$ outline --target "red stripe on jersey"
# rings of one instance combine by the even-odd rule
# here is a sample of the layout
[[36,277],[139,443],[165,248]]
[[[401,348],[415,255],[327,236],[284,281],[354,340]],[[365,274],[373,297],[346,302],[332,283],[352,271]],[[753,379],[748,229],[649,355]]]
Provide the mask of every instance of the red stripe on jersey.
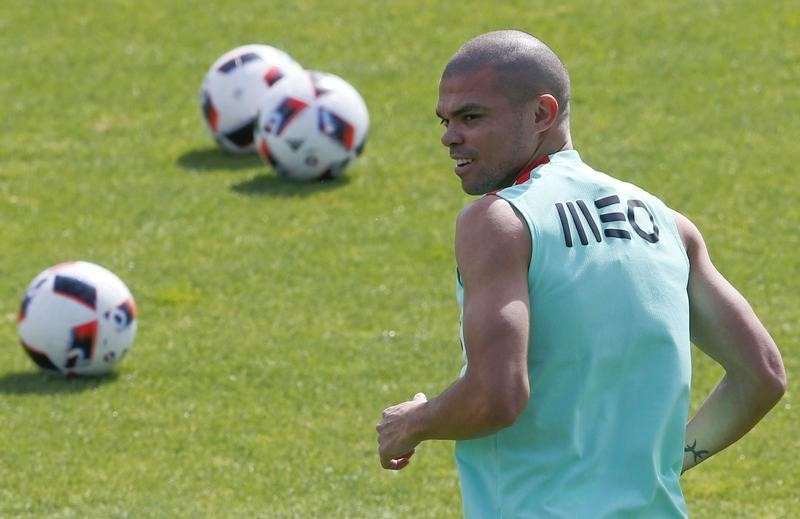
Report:
[[531,161],[522,171],[518,176],[512,185],[518,185],[528,181],[533,170],[542,165],[549,163],[549,155],[543,155]]
[[[549,155],[544,155],[534,159],[525,166],[515,180],[512,185],[518,185],[528,181],[533,170],[542,165],[549,163]],[[485,195],[495,195],[499,190],[492,191]]]

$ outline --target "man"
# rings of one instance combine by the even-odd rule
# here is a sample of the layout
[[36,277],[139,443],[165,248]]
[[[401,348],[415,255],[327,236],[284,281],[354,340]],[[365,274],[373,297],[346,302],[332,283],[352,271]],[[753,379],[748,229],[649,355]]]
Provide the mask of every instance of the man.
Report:
[[[518,30],[483,34],[465,44],[448,63],[441,78],[437,111],[445,128],[442,143],[448,147],[464,192],[481,196],[458,216],[455,244],[465,366],[461,375],[445,392],[428,401],[421,392],[412,400],[387,408],[377,426],[382,467],[398,470],[407,466],[419,442],[430,439],[457,439],[456,453],[466,517],[683,517],[687,513],[679,482],[680,474],[742,437],[782,397],[786,383],[781,357],[773,341],[743,297],[715,270],[700,233],[686,217],[674,212],[649,193],[589,168],[572,148],[569,121],[570,84],[564,65],[544,43]],[[690,339],[725,368],[725,376],[689,422]]]

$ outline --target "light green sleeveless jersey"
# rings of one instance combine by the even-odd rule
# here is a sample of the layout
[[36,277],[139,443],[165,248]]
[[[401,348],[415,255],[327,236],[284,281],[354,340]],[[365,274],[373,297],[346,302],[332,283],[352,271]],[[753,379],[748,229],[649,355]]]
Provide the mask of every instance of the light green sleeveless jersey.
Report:
[[[598,172],[583,163],[577,152],[569,149],[545,158],[513,186],[495,193],[507,201],[524,217],[532,237],[533,251],[527,279],[531,298],[528,368],[531,393],[527,407],[512,426],[482,438],[457,442],[456,451],[465,515],[471,518],[622,518],[686,517],[685,502],[679,485],[689,401],[690,367],[689,311],[687,289],[689,264],[671,212],[661,201],[641,189]],[[459,279],[457,297],[463,306],[463,289]]]

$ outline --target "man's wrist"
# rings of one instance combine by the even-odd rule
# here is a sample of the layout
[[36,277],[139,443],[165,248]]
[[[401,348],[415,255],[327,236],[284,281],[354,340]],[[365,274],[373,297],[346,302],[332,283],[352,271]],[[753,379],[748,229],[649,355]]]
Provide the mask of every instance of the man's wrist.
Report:
[[430,402],[427,401],[422,403],[414,409],[409,421],[409,439],[416,445],[429,438],[427,436],[428,433],[427,428],[427,419]]

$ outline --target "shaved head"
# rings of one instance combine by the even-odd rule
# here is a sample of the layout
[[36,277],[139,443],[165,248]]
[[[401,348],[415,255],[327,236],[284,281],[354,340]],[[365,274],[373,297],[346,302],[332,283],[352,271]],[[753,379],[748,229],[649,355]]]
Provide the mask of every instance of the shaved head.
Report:
[[568,74],[563,64],[549,47],[531,35],[520,31],[505,30],[483,34],[469,41],[460,48],[446,66],[440,81],[436,112],[445,130],[441,138],[442,144],[449,149],[450,157],[457,162],[453,171],[461,180],[463,190],[469,194],[483,194],[512,185],[525,167],[542,157],[572,147],[569,124],[569,104],[570,90]]
[[482,34],[469,41],[460,48],[447,65],[442,76],[443,80],[456,75],[471,73],[486,67],[491,67],[495,73],[498,88],[503,91],[512,104],[521,105],[533,100],[540,94],[550,94],[558,101],[560,120],[569,113],[570,84],[568,73],[562,62],[548,46],[528,33],[514,30],[504,30]]

